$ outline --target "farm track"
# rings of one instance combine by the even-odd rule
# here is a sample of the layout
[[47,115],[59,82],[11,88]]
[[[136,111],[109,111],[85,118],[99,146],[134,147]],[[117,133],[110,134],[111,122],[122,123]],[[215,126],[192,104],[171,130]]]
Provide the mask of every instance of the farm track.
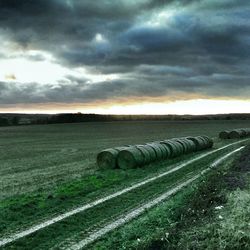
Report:
[[152,200],[122,216],[114,221],[97,230],[81,241],[69,247],[66,248],[68,249],[75,250],[79,250],[87,246],[92,243],[106,234],[123,225],[134,219],[142,214],[149,209],[164,201],[181,190],[182,189],[190,184],[206,173],[212,168],[216,167],[222,162],[234,154],[238,152],[244,148],[244,146],[243,146],[227,154],[213,162],[209,167],[197,174],[191,178],[179,184],[173,188],[169,190],[160,196]]
[[[45,228],[72,216],[94,207],[115,198],[125,194],[138,188],[155,181],[159,179],[167,176],[186,166],[204,158],[216,152],[220,151],[229,147],[240,143],[245,141],[247,140],[241,140],[243,141],[236,142],[214,150],[201,155],[191,160],[185,162],[177,166],[166,172],[159,174],[156,176],[149,178],[130,187],[124,189],[108,196],[104,197],[101,199],[94,201],[83,206],[78,208],[56,217],[52,219],[23,231],[12,236],[8,238],[2,239],[0,242],[0,246],[4,246],[5,245],[21,238],[29,235],[35,232]],[[147,198],[152,198],[152,193],[151,196]],[[119,215],[119,213],[115,215],[114,216],[114,217],[118,215]],[[86,227],[85,231],[88,229]],[[123,213],[126,211],[122,211]],[[138,202],[137,205],[138,207]],[[134,206],[133,204],[132,207]]]

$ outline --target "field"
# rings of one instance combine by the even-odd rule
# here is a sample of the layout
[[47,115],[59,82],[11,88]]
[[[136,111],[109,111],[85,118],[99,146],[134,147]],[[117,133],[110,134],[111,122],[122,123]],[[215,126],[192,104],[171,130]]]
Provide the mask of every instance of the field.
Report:
[[[96,153],[106,148],[128,144],[136,144],[175,137],[192,136],[203,134],[212,137],[215,142],[214,150],[237,141],[233,140],[224,141],[217,138],[220,130],[244,127],[250,127],[250,121],[165,121],[127,122],[104,122],[71,124],[6,127],[0,127],[0,239],[7,238],[14,233],[22,231],[56,216],[115,192],[156,175],[170,170],[182,163],[213,150],[190,154],[157,163],[151,164],[143,168],[124,170],[98,170],[96,163]],[[86,210],[75,214],[4,246],[3,249],[67,249],[83,239],[93,232],[143,204],[150,201],[205,169],[215,160],[242,145],[236,144],[215,152],[170,174],[106,201]],[[168,206],[172,209],[182,200],[185,192],[192,192],[188,189],[170,199]],[[109,249],[108,244],[97,242],[87,248],[102,249]],[[123,233],[123,237],[132,237],[135,242],[137,236],[128,234],[129,228]],[[116,246],[119,250],[125,247],[120,241]],[[116,236],[105,237],[107,243]]]

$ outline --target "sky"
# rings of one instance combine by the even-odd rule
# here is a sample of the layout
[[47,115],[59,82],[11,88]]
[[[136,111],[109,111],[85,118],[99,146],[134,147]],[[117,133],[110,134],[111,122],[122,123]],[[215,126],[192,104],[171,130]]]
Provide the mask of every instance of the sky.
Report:
[[0,112],[41,113],[81,112],[86,113],[129,114],[204,114],[227,113],[250,113],[250,1],[242,0],[94,0],[0,0]]

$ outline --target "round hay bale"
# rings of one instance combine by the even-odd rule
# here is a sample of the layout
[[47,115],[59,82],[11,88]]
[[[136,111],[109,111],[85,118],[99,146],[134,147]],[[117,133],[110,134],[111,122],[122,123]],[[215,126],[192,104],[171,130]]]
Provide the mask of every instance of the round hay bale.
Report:
[[98,167],[102,169],[106,169],[110,168],[112,169],[117,168],[117,159],[118,153],[122,150],[128,148],[126,147],[115,147],[117,148],[112,148],[106,149],[97,154],[97,163]]
[[246,133],[246,136],[250,136],[250,128],[246,128],[244,129]]
[[178,143],[182,146],[182,153],[187,153],[188,151],[188,147],[185,142],[181,139],[170,139]]
[[152,161],[150,152],[148,150],[144,145],[136,145],[136,147],[140,150],[144,157],[143,165],[144,164],[146,164]]
[[195,146],[194,143],[189,140],[188,140],[185,138],[180,138],[179,141],[183,143],[185,148],[185,153],[189,153],[195,150]]
[[129,147],[125,149],[120,151],[118,154],[117,160],[118,166],[122,169],[134,168],[138,166],[141,166],[144,162],[144,156],[140,150],[136,147],[135,146],[133,147]]
[[165,141],[161,141],[160,143],[165,145],[167,148],[168,146],[168,148],[170,152],[170,156],[171,158],[177,156],[179,153],[179,148],[173,141],[167,140],[163,140]]
[[244,137],[246,137],[246,133],[247,134],[245,130],[241,129],[238,129],[238,130],[240,134],[241,138]]
[[207,146],[207,141],[203,138],[198,136],[196,137],[188,137],[188,140],[190,140],[194,142],[196,146],[196,151],[199,151],[205,149]]
[[165,147],[165,149],[168,153],[168,158],[171,158],[173,154],[173,146],[172,148],[171,143],[167,144],[169,143],[165,141],[160,141],[159,143]]
[[201,136],[208,141],[210,149],[213,145],[213,141],[210,137],[203,135]]
[[173,141],[171,140],[176,146],[178,150],[177,156],[179,156],[183,154],[184,152],[184,147],[180,141]]
[[158,146],[161,150],[162,151],[163,159],[165,159],[169,157],[169,149],[163,144],[160,143],[162,142],[157,141],[155,142],[154,143],[158,145]]
[[174,156],[178,156],[182,154],[183,154],[183,152],[184,150],[182,145],[178,142],[171,139],[172,140],[168,140],[174,145],[175,149]]
[[247,135],[247,133],[245,129],[239,129],[242,133],[242,137],[246,137]]
[[145,145],[151,146],[154,150],[156,154],[156,159],[159,160],[163,159],[164,154],[163,153],[161,147],[160,148],[159,144],[155,143],[148,143]]
[[181,138],[184,143],[185,141],[185,145],[186,144],[188,149],[188,153],[193,152],[197,151],[196,150],[196,146],[194,142],[190,140],[189,140],[186,138]]
[[185,139],[189,142],[191,148],[191,152],[195,152],[196,150],[196,146],[194,142],[190,140]]
[[164,148],[165,152],[165,156],[166,154],[165,159],[172,157],[171,156],[171,150],[170,149],[166,144],[160,143],[160,145]]
[[240,129],[242,132],[243,130],[244,136],[245,137],[249,135],[249,133],[248,129],[244,128]]
[[159,146],[161,150],[163,155],[163,159],[165,159],[169,157],[169,149],[164,145],[160,143],[158,143],[158,147]]
[[206,149],[209,148],[209,141],[201,136],[197,136],[197,138],[199,138],[203,141],[203,145],[202,149]]
[[233,130],[229,132],[229,138],[232,139],[238,139],[242,137],[243,137],[244,134],[243,131],[239,130]]
[[157,156],[155,150],[154,151],[153,147],[150,146],[146,144],[142,146],[145,148],[146,148],[150,155],[150,162],[156,161],[157,160]]
[[195,145],[195,151],[198,151],[203,149],[204,146],[205,148],[204,141],[202,139],[195,137],[187,137],[186,139],[194,143]]
[[229,133],[231,132],[224,130],[226,131],[221,131],[219,134],[219,138],[224,139],[229,139]]

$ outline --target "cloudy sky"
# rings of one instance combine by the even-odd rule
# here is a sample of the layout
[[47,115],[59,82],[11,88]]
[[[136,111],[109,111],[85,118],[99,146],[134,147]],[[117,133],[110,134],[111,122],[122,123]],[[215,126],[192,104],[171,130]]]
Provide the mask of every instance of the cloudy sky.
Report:
[[0,0],[0,112],[56,113],[61,112],[83,112],[137,114],[152,114],[185,113],[196,114],[209,113],[250,112],[250,1],[242,0],[94,0]]

